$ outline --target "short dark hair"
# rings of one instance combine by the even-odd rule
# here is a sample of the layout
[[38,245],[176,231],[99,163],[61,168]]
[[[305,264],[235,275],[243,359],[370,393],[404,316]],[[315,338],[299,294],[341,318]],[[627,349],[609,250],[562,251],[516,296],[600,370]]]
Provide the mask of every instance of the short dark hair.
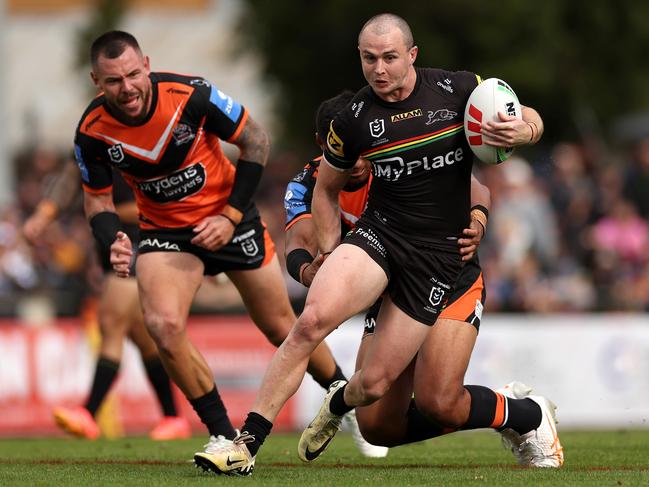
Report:
[[406,48],[409,49],[415,45],[413,35],[409,25],[402,17],[392,13],[383,13],[371,17],[362,27],[358,37],[359,43],[360,45],[360,37],[366,29],[371,28],[376,33],[383,34],[389,31],[392,27],[396,27],[401,31]]
[[335,96],[324,101],[320,104],[316,112],[316,133],[324,140],[326,140],[330,124],[334,117],[339,112],[352,100],[355,94],[352,90],[345,90],[344,91]]
[[93,68],[101,55],[109,59],[114,59],[120,56],[128,47],[132,47],[136,52],[141,53],[141,50],[137,41],[134,36],[129,33],[123,31],[114,30],[105,33],[98,37],[92,44],[90,50],[90,60]]

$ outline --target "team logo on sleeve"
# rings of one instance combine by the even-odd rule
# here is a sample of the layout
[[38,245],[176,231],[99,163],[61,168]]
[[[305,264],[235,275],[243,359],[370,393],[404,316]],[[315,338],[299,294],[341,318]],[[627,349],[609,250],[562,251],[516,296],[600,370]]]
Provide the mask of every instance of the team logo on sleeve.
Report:
[[385,130],[385,124],[384,119],[375,119],[369,123],[370,135],[371,135],[376,138],[380,137],[384,132]]
[[327,145],[330,152],[339,157],[344,157],[343,146],[343,142],[340,138],[335,132],[333,128],[333,121],[330,125],[329,131],[327,137]]
[[108,149],[108,154],[111,161],[115,164],[121,163],[124,159],[124,154],[122,145],[119,142]]
[[197,86],[203,86],[208,87],[211,85],[210,84],[207,80],[203,79],[194,79],[190,81],[190,85]]

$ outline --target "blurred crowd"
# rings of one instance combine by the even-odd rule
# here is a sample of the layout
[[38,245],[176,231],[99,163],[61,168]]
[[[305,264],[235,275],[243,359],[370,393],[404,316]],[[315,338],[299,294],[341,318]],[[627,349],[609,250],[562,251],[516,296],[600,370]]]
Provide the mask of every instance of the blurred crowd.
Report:
[[[516,155],[499,166],[476,165],[474,170],[478,178],[491,189],[492,202],[488,230],[479,252],[487,286],[487,312],[510,312],[644,311],[649,309],[649,142],[648,138],[635,143],[625,151],[606,157],[577,143],[560,143],[525,160]],[[83,215],[81,198],[50,227],[41,242],[31,247],[21,235],[21,227],[62,165],[68,162],[64,155],[50,148],[38,147],[14,157],[14,173],[17,181],[14,205],[3,208],[0,217],[0,316],[18,316],[24,303],[48,302],[56,315],[76,315],[87,299],[97,294],[101,284],[101,272],[96,262],[94,243]],[[276,154],[268,164],[274,169],[266,172],[256,200],[281,257],[284,244],[284,221],[283,198],[286,184],[305,162],[293,154]],[[306,291],[287,277],[289,291],[298,307]],[[221,300],[213,294],[206,298],[201,310],[210,311],[209,303]],[[231,292],[226,288],[215,288],[213,292]]]

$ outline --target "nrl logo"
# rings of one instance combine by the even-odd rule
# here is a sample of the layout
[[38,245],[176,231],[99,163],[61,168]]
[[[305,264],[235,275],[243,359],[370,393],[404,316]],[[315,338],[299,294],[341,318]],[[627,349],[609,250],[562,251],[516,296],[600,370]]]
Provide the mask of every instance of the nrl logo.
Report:
[[437,306],[441,304],[443,298],[445,293],[444,290],[436,286],[433,286],[429,297],[429,301],[433,306]]
[[124,159],[124,154],[123,150],[122,145],[118,143],[112,146],[108,150],[108,154],[110,159],[113,163],[117,164],[121,163]]
[[373,137],[377,138],[381,136],[384,132],[385,128],[385,124],[384,119],[375,119],[369,123],[370,133]]
[[250,238],[240,243],[243,252],[247,257],[252,257],[258,254],[259,250],[256,242],[251,238]]

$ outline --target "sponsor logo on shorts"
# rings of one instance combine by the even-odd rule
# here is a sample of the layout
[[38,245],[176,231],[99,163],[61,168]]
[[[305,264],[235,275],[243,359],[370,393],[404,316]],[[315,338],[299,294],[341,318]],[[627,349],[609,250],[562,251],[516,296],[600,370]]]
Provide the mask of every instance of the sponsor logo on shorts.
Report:
[[480,320],[482,319],[483,306],[482,302],[478,299],[477,298],[474,313],[475,311],[475,315],[479,321]]
[[138,245],[138,249],[155,249],[167,251],[176,251],[180,252],[181,249],[179,248],[178,244],[169,241],[161,240],[157,238],[147,238],[140,241]]
[[422,110],[420,108],[412,110],[402,113],[396,115],[392,115],[390,119],[393,123],[405,120],[422,116],[423,114]]
[[370,135],[371,135],[376,138],[380,137],[384,132],[385,130],[385,123],[384,119],[374,119],[376,120],[369,122]]
[[458,116],[457,112],[452,111],[448,109],[440,109],[435,111],[429,110],[428,113],[428,119],[425,124],[427,125],[431,125],[436,122],[443,121],[448,121]]
[[397,181],[403,176],[409,176],[415,173],[420,173],[424,171],[428,171],[452,165],[463,160],[463,148],[458,148],[447,153],[430,158],[425,155],[421,160],[417,160],[405,162],[403,158],[399,156],[392,157],[384,159],[378,159],[373,161],[373,176],[388,181]]
[[347,234],[350,235],[355,235],[361,237],[369,247],[376,251],[383,257],[387,257],[387,251],[378,237],[371,229],[356,228]]
[[177,201],[199,192],[205,184],[206,180],[205,167],[200,163],[196,163],[192,165],[174,172],[164,177],[136,183],[138,190],[150,199],[159,203],[166,203],[172,201]]

